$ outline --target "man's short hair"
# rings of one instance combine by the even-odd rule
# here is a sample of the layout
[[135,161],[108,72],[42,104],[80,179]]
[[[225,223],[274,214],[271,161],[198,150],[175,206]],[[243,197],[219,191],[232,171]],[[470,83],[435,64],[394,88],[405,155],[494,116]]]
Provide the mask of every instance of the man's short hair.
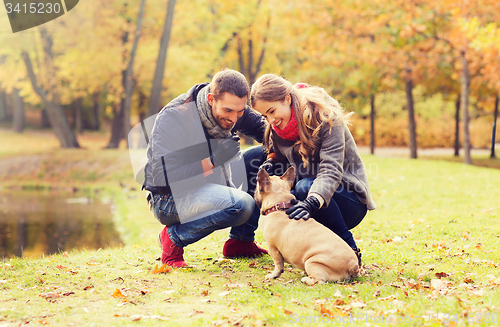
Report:
[[214,76],[210,84],[210,92],[217,101],[222,97],[225,92],[227,92],[240,98],[248,96],[250,89],[247,81],[244,75],[237,71],[231,69],[225,68],[214,75]]

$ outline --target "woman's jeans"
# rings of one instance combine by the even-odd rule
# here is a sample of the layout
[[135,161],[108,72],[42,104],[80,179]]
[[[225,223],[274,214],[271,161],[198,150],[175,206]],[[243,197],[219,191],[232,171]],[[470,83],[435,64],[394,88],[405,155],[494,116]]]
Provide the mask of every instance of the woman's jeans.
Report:
[[[335,192],[329,203],[328,207],[321,209],[314,213],[313,218],[334,232],[353,248],[357,246],[352,235],[349,230],[357,226],[363,219],[367,212],[367,206],[359,201],[355,194],[349,191],[344,186],[340,185]],[[296,183],[292,190],[292,194],[294,194],[298,200],[305,200],[314,181],[314,178],[305,178]]]
[[[248,186],[248,193],[237,189],[215,184],[208,183],[192,191],[183,197],[174,201],[172,194],[167,195],[155,194],[150,201],[150,210],[160,223],[167,226],[170,239],[179,247],[184,247],[201,239],[217,230],[232,227],[229,234],[230,238],[243,241],[254,241],[254,233],[258,226],[258,220],[260,216],[260,210],[255,204],[252,196],[247,193],[253,194],[256,184],[249,181]],[[244,178],[256,175],[259,166],[265,158],[263,147],[257,146],[249,149],[243,153],[247,174]],[[180,218],[175,204],[182,206],[182,218]]]

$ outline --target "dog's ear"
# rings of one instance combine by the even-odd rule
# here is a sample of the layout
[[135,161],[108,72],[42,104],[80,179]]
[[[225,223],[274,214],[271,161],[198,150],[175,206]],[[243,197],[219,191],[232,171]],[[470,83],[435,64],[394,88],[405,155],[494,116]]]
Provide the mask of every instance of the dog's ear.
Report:
[[259,192],[267,192],[269,188],[268,186],[270,185],[270,177],[266,170],[262,169],[258,170],[257,179],[258,184],[257,184]]
[[290,188],[292,187],[295,179],[295,173],[294,168],[292,165],[281,177],[281,179],[287,182],[290,186]]

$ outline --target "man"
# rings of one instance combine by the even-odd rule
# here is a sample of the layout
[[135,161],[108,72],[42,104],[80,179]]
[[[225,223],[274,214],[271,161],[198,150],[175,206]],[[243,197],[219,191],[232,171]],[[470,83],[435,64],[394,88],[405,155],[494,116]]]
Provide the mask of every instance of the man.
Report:
[[[254,233],[258,225],[259,211],[251,195],[234,187],[246,183],[250,172],[245,172],[245,168],[253,167],[254,175],[264,156],[263,147],[257,147],[243,154],[244,164],[237,160],[240,149],[236,130],[262,143],[266,124],[264,118],[257,114],[246,105],[249,89],[248,83],[242,74],[234,70],[226,69],[217,73],[210,83],[198,84],[166,105],[157,116],[152,130],[148,147],[148,162],[145,167],[145,180],[143,188],[150,192],[148,202],[152,213],[165,227],[159,235],[162,251],[162,263],[176,267],[187,266],[183,257],[183,248],[203,238],[216,230],[231,227],[229,238],[224,245],[222,254],[226,257],[253,257],[267,254],[266,250],[257,246],[254,241]],[[256,185],[250,185],[248,192],[252,193]],[[235,180],[239,180],[238,185],[234,185]]]

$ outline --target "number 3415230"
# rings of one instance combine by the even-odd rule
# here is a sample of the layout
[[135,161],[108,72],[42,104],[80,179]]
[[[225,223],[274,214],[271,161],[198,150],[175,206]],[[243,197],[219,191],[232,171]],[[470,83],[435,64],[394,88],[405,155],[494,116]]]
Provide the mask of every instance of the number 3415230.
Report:
[[8,14],[15,12],[21,14],[27,14],[29,13],[33,14],[58,13],[61,11],[61,7],[60,3],[27,3],[21,4],[17,3],[15,6],[11,3],[5,3]]

